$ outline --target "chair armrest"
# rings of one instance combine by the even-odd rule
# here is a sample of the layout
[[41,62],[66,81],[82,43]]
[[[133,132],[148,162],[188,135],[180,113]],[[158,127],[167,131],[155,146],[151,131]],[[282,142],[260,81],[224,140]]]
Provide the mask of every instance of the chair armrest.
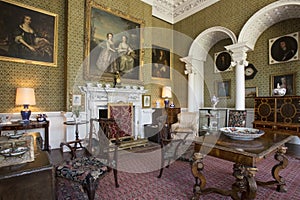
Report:
[[171,125],[171,132],[174,132],[178,127],[179,129],[179,125],[181,125],[177,122]]

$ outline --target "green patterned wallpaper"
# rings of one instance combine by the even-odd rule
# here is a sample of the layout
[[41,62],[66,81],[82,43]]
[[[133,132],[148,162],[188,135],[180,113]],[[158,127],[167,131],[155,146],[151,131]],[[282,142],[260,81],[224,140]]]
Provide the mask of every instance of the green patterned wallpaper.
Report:
[[[82,63],[84,59],[85,9],[85,0],[73,0],[59,1],[51,0],[47,1],[37,0],[15,0],[21,3],[58,14],[58,63],[57,67],[53,67],[19,63],[0,61],[1,87],[1,96],[0,112],[19,112],[20,108],[15,106],[15,91],[17,87],[31,87],[35,88],[36,92],[37,105],[31,107],[31,111],[58,111],[68,109],[70,94],[76,94],[80,92],[76,87],[90,81],[83,79],[83,72]],[[145,27],[160,27],[169,29],[173,29],[190,37],[194,38],[208,28],[215,26],[223,26],[229,28],[237,35],[247,20],[257,11],[261,8],[275,1],[273,0],[267,0],[263,1],[259,0],[250,1],[247,5],[242,1],[231,0],[221,1],[173,25],[151,16],[151,6],[138,0],[120,0],[116,1],[96,0],[97,3],[126,13],[145,22]],[[270,74],[281,74],[289,70],[293,72],[299,71],[299,61],[282,64],[268,65],[268,39],[274,37],[294,32],[299,30],[299,19],[295,19],[277,24],[266,30],[261,36],[257,42],[254,51],[248,54],[248,60],[254,64],[259,71],[255,79],[246,82],[246,86],[259,86],[259,95],[268,95],[270,90],[269,81]],[[187,107],[187,88],[182,84],[183,80],[174,79],[170,80],[160,80],[153,82],[150,75],[150,67],[142,69],[145,85],[152,97],[153,105],[155,100],[160,99],[161,85],[173,85],[178,91],[174,100],[177,105],[183,107]],[[180,62],[178,55],[173,55],[171,62],[172,67],[177,71],[182,74],[184,70],[184,63]],[[144,63],[151,63],[151,49],[145,47],[144,56]],[[209,54],[213,55],[214,51],[221,50],[227,41],[222,41],[215,45]],[[145,34],[144,43],[148,46],[152,44],[151,34]],[[222,75],[227,78],[234,79],[234,73],[228,72]],[[229,102],[228,105],[234,107],[234,92]],[[300,92],[299,81],[296,77],[297,95]],[[249,107],[253,106],[252,101],[247,99],[245,104]],[[183,47],[183,52],[188,52],[189,46]],[[211,67],[212,63],[207,61],[206,68]],[[234,91],[235,86],[233,83],[231,91]],[[207,88],[211,87],[209,82]],[[163,39],[167,35],[162,35]],[[205,95],[207,99],[207,89]]]
[[19,63],[4,61],[0,61],[0,72],[1,76],[0,83],[0,97],[1,101],[0,106],[0,112],[19,112],[21,107],[15,105],[15,98],[16,88],[21,87],[30,87],[35,88],[36,100],[36,105],[31,107],[31,111],[57,111],[64,110],[65,106],[65,100],[64,96],[65,92],[65,62],[64,64],[66,30],[65,29],[65,1],[57,1],[49,0],[51,1],[35,0],[20,0],[15,2],[17,2],[53,13],[58,14],[58,63],[57,67],[53,67]]
[[[195,38],[202,32],[208,28],[216,26],[223,26],[233,31],[237,37],[241,29],[249,18],[260,9],[276,0],[267,0],[263,1],[259,0],[249,1],[246,5],[245,1],[229,0],[225,1],[221,1],[179,22],[174,25],[174,30],[181,32],[193,38]],[[300,61],[295,61],[286,63],[269,65],[268,62],[268,39],[299,31],[300,29],[300,19],[290,19],[274,25],[263,32],[256,43],[254,51],[248,53],[247,61],[253,64],[257,68],[258,72],[253,80],[246,80],[245,83],[246,87],[258,87],[258,96],[266,96],[270,95],[270,76],[274,74],[278,75],[292,72],[296,74],[296,92],[298,96],[300,93],[299,65]],[[213,71],[213,65],[214,53],[225,50],[224,46],[232,44],[230,40],[224,40],[219,42],[211,48],[204,67],[205,73],[205,106],[210,106],[210,97],[215,90],[214,86],[215,80],[226,79],[231,79],[231,97],[227,99],[221,99],[218,105],[220,107],[235,107],[235,92],[236,88],[235,79],[235,71],[215,74]],[[254,102],[252,98],[246,98],[246,107],[254,107]],[[184,64],[177,60],[174,60],[174,65],[184,67]]]

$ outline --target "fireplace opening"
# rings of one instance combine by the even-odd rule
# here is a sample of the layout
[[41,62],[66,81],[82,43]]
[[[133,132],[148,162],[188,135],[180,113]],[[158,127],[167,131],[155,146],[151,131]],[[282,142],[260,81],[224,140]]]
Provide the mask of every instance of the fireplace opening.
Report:
[[99,109],[99,118],[108,118],[108,109]]

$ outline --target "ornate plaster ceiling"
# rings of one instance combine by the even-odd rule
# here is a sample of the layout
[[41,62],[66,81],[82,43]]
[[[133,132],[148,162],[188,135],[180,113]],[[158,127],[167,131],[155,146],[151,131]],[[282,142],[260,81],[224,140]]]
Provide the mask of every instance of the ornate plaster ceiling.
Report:
[[221,0],[140,0],[151,5],[152,7],[152,15],[163,20],[173,24],[207,7]]

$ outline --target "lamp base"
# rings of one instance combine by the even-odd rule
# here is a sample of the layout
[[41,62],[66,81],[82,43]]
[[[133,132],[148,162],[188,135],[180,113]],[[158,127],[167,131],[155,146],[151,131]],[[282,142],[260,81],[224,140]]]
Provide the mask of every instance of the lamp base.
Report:
[[29,121],[31,113],[31,112],[28,107],[28,105],[24,105],[24,108],[21,112],[22,120],[25,121]]
[[169,106],[169,100],[167,99],[164,100],[165,108],[168,108]]

